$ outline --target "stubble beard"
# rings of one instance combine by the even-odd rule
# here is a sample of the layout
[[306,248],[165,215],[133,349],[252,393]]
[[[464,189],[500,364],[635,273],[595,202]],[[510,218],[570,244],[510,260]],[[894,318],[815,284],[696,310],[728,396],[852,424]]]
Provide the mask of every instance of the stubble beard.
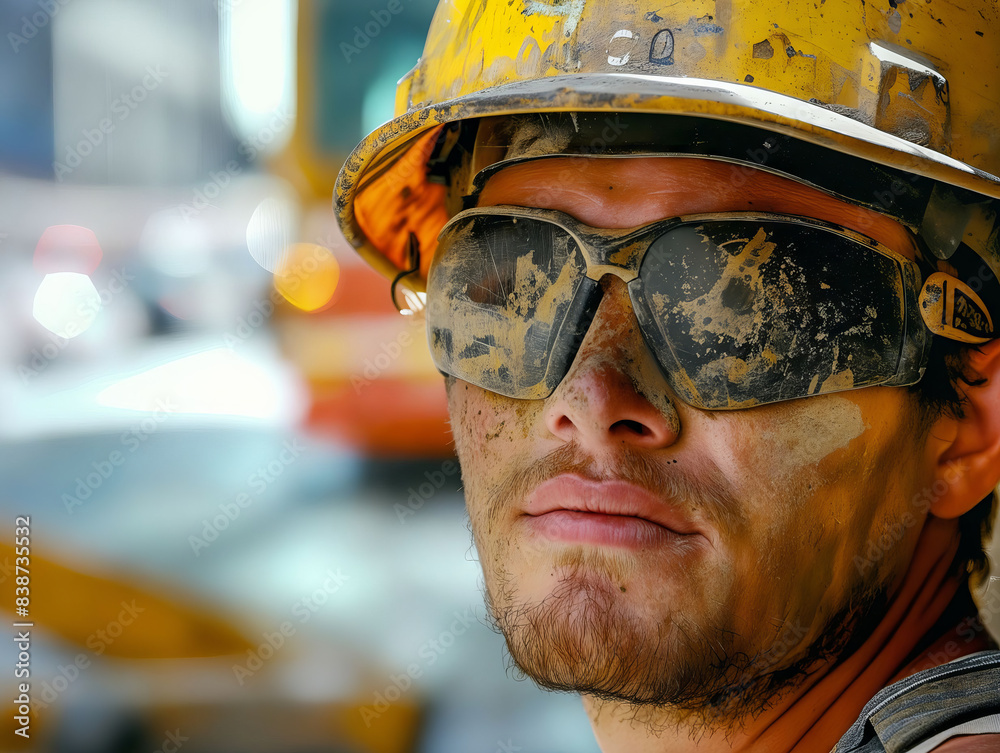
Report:
[[[627,553],[581,547],[562,549],[551,562],[559,576],[556,586],[540,601],[528,602],[519,595],[516,579],[505,563],[518,552],[492,529],[501,518],[500,509],[556,473],[585,471],[590,464],[577,458],[572,447],[548,456],[526,472],[515,473],[490,493],[481,530],[474,531],[484,571],[486,603],[493,627],[504,636],[513,668],[546,689],[584,694],[598,701],[626,706],[636,719],[670,726],[685,725],[692,729],[734,731],[760,714],[819,667],[833,664],[852,653],[883,615],[888,591],[879,572],[856,582],[844,606],[827,620],[812,643],[803,646],[802,638],[813,626],[787,623],[762,646],[759,637],[737,631],[731,607],[721,604],[711,617],[696,621],[677,611],[654,618],[638,611],[625,599],[620,586],[637,567],[637,561]],[[738,508],[725,489],[705,484],[699,488],[675,476],[666,478],[637,452],[616,469],[616,475],[651,489],[667,489],[672,497],[698,503],[699,508],[712,510],[718,523],[737,515]]]

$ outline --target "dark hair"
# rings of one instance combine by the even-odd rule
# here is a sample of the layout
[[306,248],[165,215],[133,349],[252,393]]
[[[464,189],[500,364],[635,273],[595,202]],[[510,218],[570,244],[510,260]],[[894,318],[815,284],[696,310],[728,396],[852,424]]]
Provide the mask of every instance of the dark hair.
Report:
[[[921,381],[909,388],[917,396],[922,414],[921,425],[925,432],[938,417],[948,416],[958,419],[964,418],[967,399],[964,395],[964,387],[985,384],[986,378],[975,379],[968,372],[968,353],[974,346],[935,336],[932,345],[928,367]],[[987,549],[992,532],[999,496],[995,489],[958,519],[960,538],[959,548],[953,565],[957,572],[967,574],[973,587],[980,585],[988,575],[990,566]]]

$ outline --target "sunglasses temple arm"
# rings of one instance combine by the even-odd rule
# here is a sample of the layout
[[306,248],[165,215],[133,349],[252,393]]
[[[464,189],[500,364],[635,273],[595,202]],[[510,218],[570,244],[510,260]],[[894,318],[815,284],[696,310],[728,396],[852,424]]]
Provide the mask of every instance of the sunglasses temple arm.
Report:
[[420,270],[420,250],[419,241],[415,233],[411,232],[409,234],[407,249],[407,262],[409,268],[403,270],[397,274],[391,282],[390,293],[393,304],[398,311],[402,313],[404,309],[400,306],[396,292],[399,284],[404,278]]
[[883,384],[890,385],[909,385],[917,383],[922,377],[926,368],[933,339],[933,335],[924,322],[920,309],[918,297],[921,286],[921,274],[916,264],[901,266],[906,332],[904,336],[896,376]]

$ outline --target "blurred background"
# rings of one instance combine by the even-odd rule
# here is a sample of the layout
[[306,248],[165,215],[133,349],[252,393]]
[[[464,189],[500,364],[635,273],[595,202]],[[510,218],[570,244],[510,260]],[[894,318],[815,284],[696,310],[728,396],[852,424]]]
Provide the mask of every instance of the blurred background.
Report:
[[[597,753],[588,723],[576,696],[544,693],[507,670],[502,640],[485,624],[480,587],[447,421],[442,381],[428,358],[421,323],[397,314],[384,281],[357,261],[333,222],[330,197],[339,165],[363,136],[392,115],[395,83],[418,60],[434,0],[6,0],[0,6],[0,567],[3,619],[30,621],[31,738],[18,747],[10,708],[0,721],[0,748],[75,753],[186,752],[279,753]],[[31,558],[28,614],[14,615],[16,516],[27,516]],[[0,688],[7,699],[17,698],[19,646],[0,640]]]
[[[597,750],[577,697],[544,693],[506,671],[502,640],[487,627],[448,425],[442,380],[428,358],[421,323],[397,314],[386,282],[356,261],[332,219],[331,192],[339,166],[363,135],[392,115],[395,83],[418,59],[435,2],[424,0],[5,0],[0,6],[0,575],[3,620],[30,620],[31,737],[20,746],[11,712],[0,720],[0,749],[114,753],[163,751],[403,753],[585,752]],[[15,517],[29,515],[30,599],[26,618],[14,615]],[[0,641],[0,691],[16,699],[18,645]]]

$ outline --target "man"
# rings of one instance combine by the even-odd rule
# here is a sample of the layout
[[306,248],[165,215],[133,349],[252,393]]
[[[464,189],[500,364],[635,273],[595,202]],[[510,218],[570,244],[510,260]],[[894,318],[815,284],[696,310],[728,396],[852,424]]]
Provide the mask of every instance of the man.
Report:
[[1000,45],[986,40],[1000,19],[994,2],[942,14],[929,4],[695,2],[661,7],[605,3],[484,2],[439,5],[421,64],[399,85],[405,112],[363,142],[340,174],[337,203],[344,232],[376,266],[413,291],[425,285],[430,348],[445,380],[467,501],[491,612],[519,669],[546,688],[579,691],[604,751],[1000,751],[1000,658],[969,593],[987,571],[982,543],[992,524],[1000,466],[1000,349],[992,322],[1000,312],[1000,237],[996,199],[1000,197]]

